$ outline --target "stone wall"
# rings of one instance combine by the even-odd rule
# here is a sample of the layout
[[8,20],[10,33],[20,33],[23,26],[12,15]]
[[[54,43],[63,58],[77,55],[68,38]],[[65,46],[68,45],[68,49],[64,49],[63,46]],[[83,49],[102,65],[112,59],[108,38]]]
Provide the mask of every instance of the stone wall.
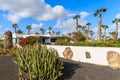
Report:
[[108,59],[108,55],[109,53],[107,52],[112,51],[118,52],[119,55],[120,51],[120,48],[106,47],[87,47],[75,46],[61,46],[49,45],[46,47],[51,47],[55,48],[58,52],[60,57],[64,57],[62,58],[66,57],[63,55],[63,53],[67,47],[69,47],[71,50],[72,53],[73,51],[71,59],[77,61],[89,63],[101,65],[109,66],[110,65]]

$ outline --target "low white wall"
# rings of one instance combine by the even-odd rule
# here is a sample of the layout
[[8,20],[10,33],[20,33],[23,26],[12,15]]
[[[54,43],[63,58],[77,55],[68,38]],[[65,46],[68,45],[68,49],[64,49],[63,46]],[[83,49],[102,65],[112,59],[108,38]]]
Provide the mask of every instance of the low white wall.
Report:
[[[88,47],[74,46],[59,46],[53,45],[49,45],[46,47],[51,47],[56,49],[58,52],[60,57],[64,57],[63,54],[64,51],[66,47],[70,47],[73,53],[72,61],[73,60],[83,62],[95,64],[101,65],[105,65],[108,66],[107,57],[108,56],[106,56],[108,51],[113,51],[120,52],[120,48],[105,47]],[[84,53],[89,52],[91,56],[91,58],[87,59],[86,56],[86,54]]]

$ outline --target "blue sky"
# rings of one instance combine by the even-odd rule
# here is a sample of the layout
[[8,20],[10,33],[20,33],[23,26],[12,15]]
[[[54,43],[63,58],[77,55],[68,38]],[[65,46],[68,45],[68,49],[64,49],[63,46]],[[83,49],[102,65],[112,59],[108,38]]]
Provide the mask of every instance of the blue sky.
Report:
[[20,29],[25,33],[27,32],[26,27],[27,25],[31,25],[32,26],[32,30],[31,33],[40,32],[39,30],[41,27],[45,29],[47,32],[48,27],[52,27],[55,32],[60,31],[62,35],[63,34],[66,34],[70,32],[74,32],[75,30],[75,20],[72,19],[72,18],[75,14],[79,14],[80,15],[79,24],[84,25],[88,22],[92,23],[91,27],[89,28],[95,32],[94,37],[95,39],[97,36],[97,31],[98,21],[98,17],[94,17],[93,14],[94,13],[96,9],[104,8],[108,8],[107,9],[106,13],[103,13],[103,18],[102,23],[108,25],[109,27],[109,29],[107,29],[107,34],[109,37],[109,32],[115,31],[115,24],[112,23],[112,19],[113,20],[116,18],[120,18],[120,5],[119,7],[120,0],[0,0],[0,33],[4,33],[5,31],[10,30],[13,32],[14,32],[14,28],[13,30],[12,25],[13,23],[17,23],[19,27],[19,28],[16,29]]

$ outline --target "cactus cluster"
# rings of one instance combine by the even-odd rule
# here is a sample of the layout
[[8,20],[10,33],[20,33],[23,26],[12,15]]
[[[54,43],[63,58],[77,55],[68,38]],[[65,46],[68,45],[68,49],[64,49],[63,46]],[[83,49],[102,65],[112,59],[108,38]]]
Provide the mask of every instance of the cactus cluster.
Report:
[[62,71],[64,67],[63,68],[63,63],[60,59],[58,55],[58,52],[53,48],[51,48],[47,49],[47,47],[43,47],[39,45],[36,45],[32,46],[28,46],[24,48],[18,49],[16,53],[17,56],[16,57],[14,60],[14,62],[18,65],[19,73],[19,79],[22,80],[56,80],[62,75]]

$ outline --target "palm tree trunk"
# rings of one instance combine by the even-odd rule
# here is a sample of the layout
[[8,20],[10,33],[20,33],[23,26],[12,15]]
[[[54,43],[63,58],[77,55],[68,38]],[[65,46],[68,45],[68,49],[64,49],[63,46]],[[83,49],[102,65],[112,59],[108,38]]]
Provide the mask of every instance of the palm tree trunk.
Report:
[[[15,38],[15,44],[17,44],[17,38]],[[16,32],[16,26],[15,29],[15,35],[17,35]]]
[[88,37],[89,31],[89,27],[88,25],[87,36],[87,42],[89,40]]
[[116,34],[115,38],[117,41],[118,33],[118,22],[116,22]]
[[76,30],[78,33],[78,19],[76,19]]
[[102,15],[100,13],[99,19],[98,32],[98,42],[101,42],[101,29],[102,19]]
[[28,34],[30,35],[30,30],[28,30]]
[[88,40],[88,30],[87,33],[86,37],[87,35],[87,42]]
[[15,34],[16,32],[16,27],[15,29]]
[[106,42],[106,28],[104,31],[104,42]]

